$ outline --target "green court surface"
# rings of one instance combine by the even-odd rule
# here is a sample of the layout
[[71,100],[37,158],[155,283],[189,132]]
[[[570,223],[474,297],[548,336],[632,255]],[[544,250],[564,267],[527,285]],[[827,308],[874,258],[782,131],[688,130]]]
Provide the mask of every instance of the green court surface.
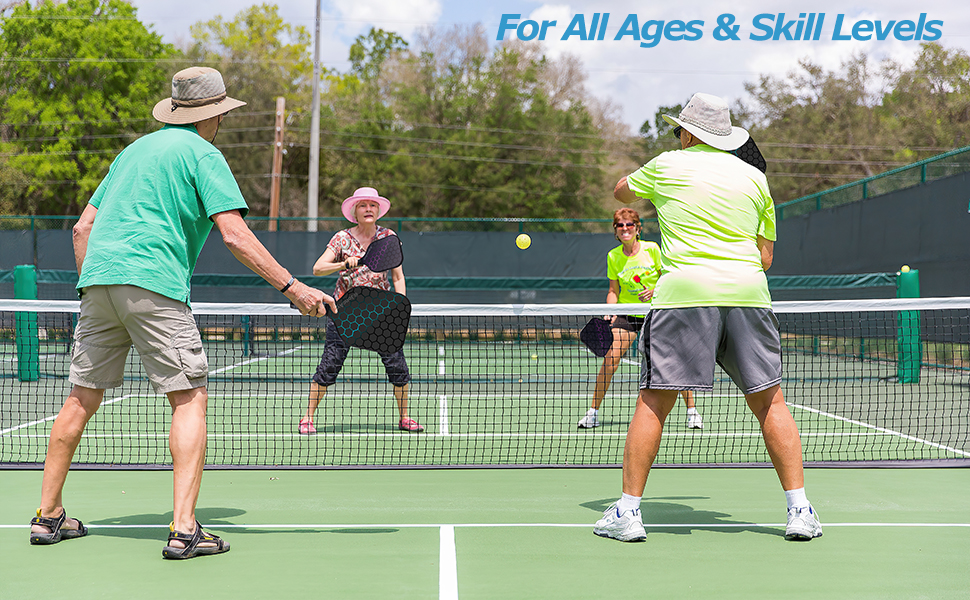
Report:
[[27,524],[39,499],[41,472],[0,470],[0,599],[227,598],[533,598],[537,599],[649,597],[668,598],[966,599],[970,585],[970,469],[807,469],[807,490],[823,522],[824,536],[804,544],[783,540],[785,500],[772,469],[666,468],[652,472],[643,507],[648,533],[646,543],[626,544],[593,536],[591,525],[620,490],[618,469],[384,470],[379,471],[229,470],[206,472],[198,508],[198,519],[231,542],[230,553],[180,562],[163,561],[161,551],[171,513],[171,473],[163,471],[73,471],[64,495],[68,512],[92,527],[90,536],[47,547],[29,546]]

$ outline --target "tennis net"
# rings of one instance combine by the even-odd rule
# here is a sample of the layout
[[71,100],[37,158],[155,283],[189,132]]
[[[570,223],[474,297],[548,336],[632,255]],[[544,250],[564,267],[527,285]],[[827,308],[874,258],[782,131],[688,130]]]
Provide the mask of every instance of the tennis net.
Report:
[[[635,347],[624,357],[601,408],[599,428],[578,430],[577,423],[589,407],[594,380],[602,362],[582,345],[578,334],[589,317],[636,312],[635,305],[415,305],[404,351],[410,368],[409,414],[426,428],[422,434],[397,430],[398,407],[377,355],[353,348],[336,382],[324,397],[315,416],[316,435],[299,435],[298,423],[305,410],[310,380],[324,348],[325,321],[301,316],[284,304],[194,304],[194,311],[209,361],[208,464],[230,466],[405,467],[480,465],[517,466],[615,465],[621,463],[625,435],[638,392],[639,360]],[[800,430],[806,464],[970,465],[970,298],[776,302],[784,355],[783,391]],[[67,380],[78,302],[0,300],[0,466],[35,467],[43,463],[51,425],[71,386]],[[107,391],[102,407],[89,423],[75,458],[77,464],[146,467],[170,464],[167,443],[170,410],[165,399],[153,392],[134,350],[129,354],[123,386]],[[714,391],[694,394],[704,429],[688,429],[685,405],[679,400],[667,422],[657,464],[768,464],[758,424],[733,382],[717,367]]]

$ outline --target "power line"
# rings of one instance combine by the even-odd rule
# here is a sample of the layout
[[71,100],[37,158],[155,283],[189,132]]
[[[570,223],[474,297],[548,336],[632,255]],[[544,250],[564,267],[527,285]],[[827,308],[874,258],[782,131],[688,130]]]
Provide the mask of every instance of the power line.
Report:
[[[394,156],[400,156],[412,158],[427,158],[447,160],[504,164],[512,164],[532,166],[545,166],[563,168],[602,169],[601,165],[579,164],[574,164],[561,162],[529,161],[522,160],[450,155],[440,155],[424,153],[411,153],[382,150],[355,148],[340,146],[321,146],[321,149],[348,152]],[[294,144],[291,146],[302,147],[308,147],[308,144]]]
[[360,139],[375,139],[391,141],[399,141],[409,143],[421,143],[431,145],[446,145],[478,148],[482,147],[502,149],[546,152],[553,151],[567,153],[574,153],[594,155],[610,155],[610,151],[564,148],[542,147],[508,144],[501,144],[485,142],[470,142],[451,140],[441,140],[430,138],[415,138],[400,136],[394,136],[354,133],[331,130],[322,130],[321,134],[329,134],[341,137],[348,137]]
[[[475,127],[429,123],[411,123],[400,121],[394,121],[363,119],[355,120],[348,116],[338,118],[349,123],[369,123],[394,126],[406,130],[426,128],[492,133],[506,133],[529,136],[531,135],[601,140],[636,145],[644,139],[640,137],[613,138],[591,134],[579,134],[564,132],[532,130]],[[759,143],[760,147],[802,149],[837,150],[866,150],[895,152],[902,149],[918,152],[946,152],[956,148],[949,147],[915,146],[909,147],[865,145],[853,145],[795,142],[776,142],[764,141]],[[0,127],[49,127],[130,123],[158,123],[152,118],[116,119],[30,123],[0,123]],[[256,111],[244,112],[234,111],[230,114],[234,117],[250,117],[275,116],[275,111]],[[222,132],[257,131],[269,131],[274,129],[271,125],[263,128],[221,128]],[[325,130],[321,132],[345,136],[376,137],[370,134],[343,133],[332,130]],[[289,127],[286,129],[292,132],[309,133],[309,128]],[[429,138],[415,138],[388,136],[384,139],[412,140]],[[303,115],[302,111],[288,111],[292,115]],[[434,142],[439,143],[457,143],[450,141]],[[490,144],[480,143],[486,146]]]

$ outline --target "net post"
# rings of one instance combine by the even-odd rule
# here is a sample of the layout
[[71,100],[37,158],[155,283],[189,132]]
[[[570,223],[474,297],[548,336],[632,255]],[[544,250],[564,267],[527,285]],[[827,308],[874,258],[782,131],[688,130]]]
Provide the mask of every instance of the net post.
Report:
[[[18,366],[18,377],[20,381],[37,381],[39,377],[39,334],[37,313],[31,312],[21,312],[15,314],[16,328],[16,342]],[[14,286],[14,298],[36,300],[38,293],[36,267],[32,265],[17,265],[14,270],[15,281]]]
[[[900,383],[919,383],[920,379],[921,357],[920,323],[919,311],[900,311],[898,323],[897,342],[897,376]],[[919,286],[918,269],[900,269],[897,275],[897,298],[919,298]]]
[[245,357],[254,355],[254,349],[252,345],[252,338],[251,317],[248,315],[244,315],[240,317],[240,321],[243,327],[243,350],[242,355]]

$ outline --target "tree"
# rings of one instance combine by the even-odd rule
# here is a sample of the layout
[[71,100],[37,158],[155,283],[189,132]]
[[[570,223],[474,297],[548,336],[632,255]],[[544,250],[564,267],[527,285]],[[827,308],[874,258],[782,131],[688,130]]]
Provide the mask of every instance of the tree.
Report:
[[[267,216],[271,184],[276,99],[281,96],[286,99],[287,117],[285,136],[288,141],[304,141],[311,97],[313,67],[309,52],[310,36],[304,27],[295,27],[284,22],[276,5],[260,4],[244,9],[228,22],[219,16],[211,20],[194,24],[191,28],[192,42],[184,51],[188,63],[211,66],[222,72],[230,96],[247,102],[247,106],[233,111],[220,130],[218,146],[223,152],[254,215]],[[299,210],[300,201],[305,207],[305,178],[307,159],[305,155],[296,159],[288,151],[284,159],[284,173],[298,173],[302,175],[295,184],[285,179],[281,194],[281,216],[305,214],[305,209]]]
[[959,147],[970,145],[970,55],[962,49],[946,49],[937,43],[924,43],[912,68],[906,69],[894,62],[887,65],[892,81],[892,90],[883,99],[883,110],[898,121],[899,135],[909,147]]
[[896,168],[970,143],[970,55],[959,49],[948,50],[936,43],[925,43],[913,65],[907,67],[888,59],[874,65],[866,54],[857,54],[844,62],[839,71],[829,72],[805,59],[785,78],[762,77],[745,85],[753,101],[740,104],[739,116],[761,146],[769,165],[769,181],[776,201],[781,202],[834,187]]
[[879,65],[873,65],[866,54],[857,54],[844,61],[839,72],[829,72],[808,60],[799,60],[799,68],[790,72],[786,79],[762,76],[757,83],[744,84],[753,99],[751,104],[742,104],[742,111],[748,122],[741,123],[749,128],[764,153],[769,166],[768,175],[775,201],[781,202],[870,176],[902,164],[893,158],[898,146],[897,123],[879,107],[886,80]]
[[60,4],[47,0],[32,6],[26,3],[15,6],[6,16],[0,12],[0,65],[5,71],[0,90],[0,172],[7,171],[4,180],[27,181],[24,193],[15,199],[7,198],[3,209],[28,214],[79,214],[107,171],[109,164],[125,145],[154,125],[150,110],[158,100],[166,95],[170,74],[158,64],[172,56],[175,50],[137,20],[135,8],[121,0],[69,0]]
[[[486,35],[481,25],[444,30],[428,29],[418,35],[413,48],[394,34],[376,29],[358,39],[351,50],[351,72],[332,75],[324,98],[328,114],[323,121],[331,128],[325,143],[331,150],[323,156],[321,195],[340,199],[360,185],[372,185],[393,194],[393,213],[401,216],[558,218],[605,216],[598,200],[603,196],[603,167],[609,153],[604,147],[604,132],[617,129],[609,105],[593,103],[584,88],[585,75],[578,60],[570,56],[554,61],[544,57],[538,45],[510,41],[490,52]],[[324,204],[322,214],[336,213],[337,202]]]

